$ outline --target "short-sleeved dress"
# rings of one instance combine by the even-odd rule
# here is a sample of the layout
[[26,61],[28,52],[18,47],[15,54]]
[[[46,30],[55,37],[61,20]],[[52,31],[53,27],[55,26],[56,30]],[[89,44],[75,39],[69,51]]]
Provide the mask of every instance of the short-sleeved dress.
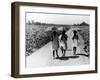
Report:
[[66,35],[63,36],[61,35],[60,43],[60,47],[63,47],[63,49],[67,50],[67,40],[68,36]]
[[73,41],[73,47],[78,47],[78,40],[79,38],[77,34],[75,37],[74,35],[72,39]]
[[58,50],[59,46],[59,40],[58,35],[54,36],[52,38],[52,49],[54,50]]

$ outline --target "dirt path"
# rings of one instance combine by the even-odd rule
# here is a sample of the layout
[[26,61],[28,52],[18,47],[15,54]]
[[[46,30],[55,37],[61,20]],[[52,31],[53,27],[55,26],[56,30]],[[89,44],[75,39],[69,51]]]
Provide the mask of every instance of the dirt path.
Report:
[[[31,55],[26,58],[26,67],[39,67],[54,66],[63,66],[67,65],[65,66],[70,65],[80,65],[89,64],[89,58],[83,55],[78,55],[74,56],[73,54],[72,47],[72,39],[73,33],[72,32],[73,30],[77,30],[79,28],[73,28],[66,32],[67,36],[68,34],[68,42],[67,40],[68,46],[68,50],[66,52],[66,57],[65,58],[55,59],[56,60],[53,59],[52,50],[52,42],[50,42],[43,47],[39,49],[39,50],[35,52]],[[84,42],[81,36],[82,35],[79,35],[80,43],[80,44],[77,51],[78,54],[87,54],[83,51],[84,43],[83,45]],[[59,51],[59,56],[63,56],[62,55],[60,48],[59,50],[58,53]]]

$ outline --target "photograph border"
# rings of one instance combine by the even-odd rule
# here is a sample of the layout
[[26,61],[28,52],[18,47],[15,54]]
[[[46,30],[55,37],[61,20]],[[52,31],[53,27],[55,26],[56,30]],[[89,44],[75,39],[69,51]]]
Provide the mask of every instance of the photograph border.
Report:
[[[97,23],[98,25],[97,19],[97,15],[98,11],[96,6],[87,6],[75,5],[71,5],[55,4],[39,3],[23,2],[13,2],[11,5],[11,76],[17,78],[33,77],[49,76],[53,76],[64,75],[81,74],[92,73],[97,73],[98,71],[98,63],[97,65],[98,61],[97,62],[98,58],[97,56],[98,56],[97,52],[98,50],[97,43],[98,45],[97,39],[98,41],[97,37],[98,39],[97,35],[98,37],[97,30],[98,30]],[[19,25],[20,23],[19,16],[20,16],[19,12],[20,6],[35,6],[44,7],[48,7],[63,8],[67,8],[80,9],[95,10],[95,70],[87,71],[81,71],[65,72],[50,73],[32,74],[25,74],[21,75],[19,74],[20,70],[20,68],[19,65],[20,67],[19,61],[20,63],[19,53],[20,55],[19,50],[20,50],[19,47],[20,43],[19,45],[20,41],[19,37],[20,33],[20,29]]]

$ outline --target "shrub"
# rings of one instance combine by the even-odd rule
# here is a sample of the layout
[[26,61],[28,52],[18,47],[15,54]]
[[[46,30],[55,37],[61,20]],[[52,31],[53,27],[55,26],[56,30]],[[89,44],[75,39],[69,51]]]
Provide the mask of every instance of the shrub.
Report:
[[89,53],[90,51],[90,41],[89,30],[88,29],[86,30],[87,29],[83,29],[79,31],[79,32],[82,37],[84,41],[84,48],[83,48],[85,52]]

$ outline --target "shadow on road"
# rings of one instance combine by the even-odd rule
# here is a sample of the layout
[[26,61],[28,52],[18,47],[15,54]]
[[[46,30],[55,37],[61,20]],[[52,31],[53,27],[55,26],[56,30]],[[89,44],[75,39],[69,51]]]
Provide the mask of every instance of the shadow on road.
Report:
[[75,54],[77,55],[86,56],[84,57],[89,57],[89,55],[83,54]]
[[55,59],[64,60],[69,60],[71,58],[75,59],[80,57],[78,56],[67,56],[63,57],[59,57]]

